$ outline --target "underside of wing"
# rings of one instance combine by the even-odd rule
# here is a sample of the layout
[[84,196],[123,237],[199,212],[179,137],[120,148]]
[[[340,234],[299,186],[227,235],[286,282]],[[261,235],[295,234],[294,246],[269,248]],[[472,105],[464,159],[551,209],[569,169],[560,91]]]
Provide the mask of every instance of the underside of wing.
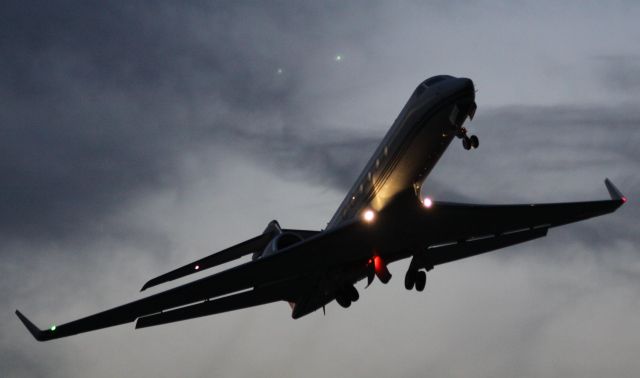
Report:
[[607,200],[563,203],[502,205],[484,205],[438,202],[434,202],[428,208],[420,205],[416,200],[414,195],[408,192],[391,205],[386,214],[381,214],[380,218],[388,217],[392,220],[387,227],[395,229],[395,234],[401,234],[408,243],[416,248],[414,253],[425,251],[419,254],[431,257],[423,263],[431,266],[490,251],[544,236],[549,228],[583,220],[613,212],[627,200],[610,181],[605,181],[611,197]]
[[[265,287],[249,290],[219,298],[205,301],[198,303],[138,318],[136,324],[136,328],[142,328],[174,322],[227,312],[274,302],[279,301],[283,299],[283,293],[290,289],[281,283],[273,285],[269,285]],[[286,282],[287,285],[292,283]]]
[[335,245],[342,245],[351,250],[358,247],[357,238],[361,225],[357,223],[350,223],[333,230],[317,234],[276,254],[245,263],[235,267],[133,302],[70,322],[45,329],[39,329],[20,312],[16,310],[16,314],[37,340],[44,341],[127,323],[146,316],[152,316],[139,323],[141,327],[243,308],[290,298],[298,293],[301,288],[296,279],[312,271],[326,268],[343,260],[345,256],[341,250],[336,250]]
[[496,235],[478,239],[472,239],[461,242],[439,245],[429,246],[425,251],[415,255],[412,268],[419,269],[423,268],[429,270],[435,266],[503,248],[543,237],[547,235],[547,228],[538,228],[536,229],[519,231],[501,235]]

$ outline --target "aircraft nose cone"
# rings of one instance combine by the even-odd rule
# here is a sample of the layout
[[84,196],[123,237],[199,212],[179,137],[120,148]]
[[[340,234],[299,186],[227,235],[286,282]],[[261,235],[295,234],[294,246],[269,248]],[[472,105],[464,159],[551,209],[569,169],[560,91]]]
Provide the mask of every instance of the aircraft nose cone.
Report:
[[474,84],[472,80],[468,78],[458,78],[459,81],[465,90],[475,91],[475,89]]

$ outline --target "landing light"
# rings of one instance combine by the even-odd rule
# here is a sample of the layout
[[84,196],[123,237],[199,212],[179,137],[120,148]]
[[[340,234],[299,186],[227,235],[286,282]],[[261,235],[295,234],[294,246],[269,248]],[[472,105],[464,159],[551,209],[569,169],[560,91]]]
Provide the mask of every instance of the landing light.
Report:
[[373,210],[369,209],[363,213],[363,218],[365,222],[371,223],[375,218],[375,214]]
[[427,197],[426,196],[423,200],[423,205],[427,208],[431,208],[433,204],[433,200],[431,198]]
[[199,270],[200,266],[199,268],[199,265],[195,265],[194,269],[197,270]]

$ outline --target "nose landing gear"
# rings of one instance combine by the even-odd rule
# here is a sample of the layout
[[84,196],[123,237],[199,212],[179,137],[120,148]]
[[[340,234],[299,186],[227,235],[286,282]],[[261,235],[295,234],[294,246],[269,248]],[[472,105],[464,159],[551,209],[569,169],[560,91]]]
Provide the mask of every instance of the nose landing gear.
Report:
[[464,127],[460,127],[462,128],[459,128],[456,134],[457,137],[462,139],[462,143],[465,150],[469,150],[472,148],[476,149],[479,145],[479,140],[477,136],[475,135],[468,136],[467,133],[467,129]]

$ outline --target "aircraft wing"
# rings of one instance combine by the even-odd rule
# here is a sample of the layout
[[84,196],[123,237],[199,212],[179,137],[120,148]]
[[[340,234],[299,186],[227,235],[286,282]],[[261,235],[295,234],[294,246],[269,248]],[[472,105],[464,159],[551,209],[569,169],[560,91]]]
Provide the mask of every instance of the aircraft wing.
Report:
[[403,211],[406,215],[395,225],[413,245],[417,245],[421,247],[415,255],[420,266],[428,269],[437,265],[535,239],[546,235],[549,228],[579,221],[613,212],[627,200],[614,185],[607,179],[605,183],[611,198],[607,200],[563,203],[505,205],[483,205],[441,202],[434,202],[430,209],[416,205],[412,206],[413,211]]
[[[612,199],[598,201],[546,204],[512,205],[473,205],[435,202],[431,208],[422,207],[413,194],[408,191],[392,201],[371,224],[355,219],[339,226],[314,235],[275,254],[239,265],[235,267],[142,299],[71,322],[41,330],[17,310],[17,315],[36,339],[40,341],[49,340],[139,320],[138,327],[142,327],[227,311],[292,298],[305,289],[298,284],[311,274],[345,266],[360,261],[365,262],[377,251],[396,251],[396,257],[402,258],[400,251],[405,250],[419,251],[420,256],[428,256],[424,264],[440,264],[544,236],[549,228],[613,212],[627,200],[607,179],[606,184]],[[423,248],[411,250],[408,246]]]
[[136,324],[136,328],[142,328],[200,317],[266,304],[282,300],[283,292],[287,292],[292,282],[288,280],[279,283],[245,291],[239,293],[186,306],[138,318]]
[[[131,322],[141,317],[139,327],[167,322],[173,319],[187,318],[232,310],[282,300],[297,293],[300,288],[289,282],[309,272],[325,268],[353,258],[354,254],[345,254],[343,250],[364,251],[361,244],[356,241],[364,239],[358,236],[363,230],[363,225],[358,222],[350,222],[332,230],[320,233],[287,248],[279,253],[239,265],[235,267],[133,302],[64,324],[53,326],[48,329],[40,329],[17,310],[16,314],[37,340],[44,341]],[[232,293],[236,294],[213,300],[211,299]],[[336,244],[346,249],[336,248]]]

